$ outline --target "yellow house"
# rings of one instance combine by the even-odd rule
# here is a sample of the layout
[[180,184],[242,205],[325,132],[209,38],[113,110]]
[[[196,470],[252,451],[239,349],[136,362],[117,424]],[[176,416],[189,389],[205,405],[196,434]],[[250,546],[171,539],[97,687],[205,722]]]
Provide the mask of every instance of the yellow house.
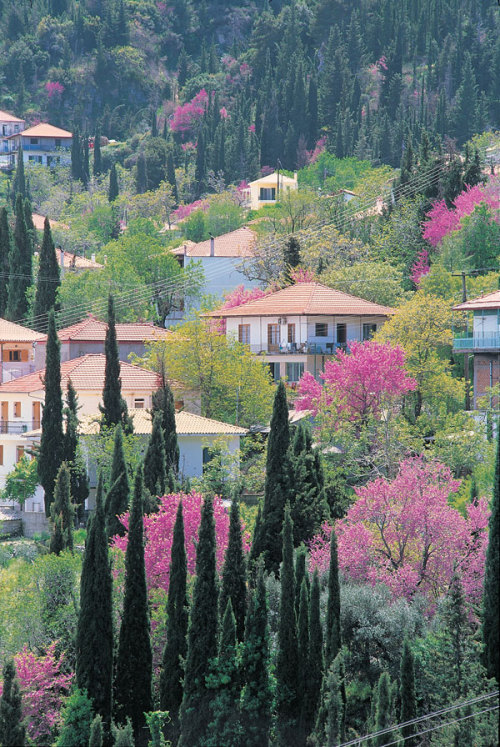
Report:
[[260,178],[249,183],[249,192],[250,206],[252,210],[257,210],[263,206],[273,204],[279,201],[279,195],[286,191],[298,189],[297,173],[295,172],[293,178],[287,176],[280,172],[274,172],[266,176]]
[[4,319],[0,317],[0,384],[35,371],[34,354],[35,344],[44,339],[44,335],[27,328]]

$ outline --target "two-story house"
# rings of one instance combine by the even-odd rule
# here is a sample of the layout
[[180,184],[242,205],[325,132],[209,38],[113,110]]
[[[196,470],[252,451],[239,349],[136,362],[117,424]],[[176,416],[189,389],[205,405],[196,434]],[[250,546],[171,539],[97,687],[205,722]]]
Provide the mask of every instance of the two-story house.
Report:
[[350,341],[368,340],[383,323],[394,313],[393,309],[332,289],[317,282],[295,284],[261,298],[233,308],[211,312],[210,316],[222,318],[226,323],[226,334],[248,345],[255,354],[264,356],[268,362],[274,381],[283,378],[292,383],[298,382],[304,372],[308,371],[317,377],[324,367],[325,360],[335,354],[337,349],[347,349]]
[[11,166],[16,166],[20,146],[22,146],[24,163],[39,164],[48,166],[67,165],[71,162],[72,133],[47,123],[41,123],[12,135],[7,138],[9,144],[8,149]]
[[44,339],[44,335],[28,328],[0,318],[0,384],[35,371],[35,350],[36,344]]
[[297,173],[295,173],[293,178],[276,171],[249,183],[247,190],[250,206],[252,210],[257,210],[261,207],[268,205],[272,205],[279,201],[280,194],[291,190],[296,191],[298,187]]
[[473,312],[472,330],[468,319],[467,324],[468,330],[455,335],[453,341],[453,351],[458,353],[473,354],[473,390],[474,408],[478,408],[480,398],[485,396],[488,389],[499,383],[500,379],[500,289],[493,292],[454,306],[452,311],[465,312]]
[[8,165],[8,161],[5,157],[9,152],[9,143],[8,138],[24,130],[25,126],[25,121],[6,112],[0,110],[0,156],[4,165]]

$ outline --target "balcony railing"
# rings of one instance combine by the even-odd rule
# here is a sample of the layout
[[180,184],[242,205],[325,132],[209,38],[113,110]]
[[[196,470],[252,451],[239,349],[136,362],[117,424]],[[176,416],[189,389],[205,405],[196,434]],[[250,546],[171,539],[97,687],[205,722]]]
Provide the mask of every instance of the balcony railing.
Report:
[[480,335],[470,333],[466,333],[453,339],[453,348],[456,350],[475,350],[500,349],[500,333],[493,333],[493,332]]
[[40,427],[40,420],[26,421],[19,420],[13,421],[0,420],[0,434],[20,435]]
[[347,343],[335,343],[331,342],[321,343],[305,343],[288,343],[260,345],[250,344],[250,348],[252,352],[258,355],[295,355],[299,354],[314,355],[333,355],[339,350],[348,350]]

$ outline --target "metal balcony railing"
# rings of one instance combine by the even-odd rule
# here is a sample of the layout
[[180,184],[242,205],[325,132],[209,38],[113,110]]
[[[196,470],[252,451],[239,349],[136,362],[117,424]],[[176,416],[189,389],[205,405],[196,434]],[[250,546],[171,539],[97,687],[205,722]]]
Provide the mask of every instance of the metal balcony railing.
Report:
[[485,333],[480,335],[471,333],[464,333],[464,334],[453,339],[453,348],[456,350],[473,350],[500,349],[500,333]]
[[281,355],[302,354],[313,355],[317,354],[322,355],[333,355],[339,350],[348,350],[348,343],[334,343],[332,342],[318,343],[305,342],[307,343],[283,343],[274,345],[270,344],[264,345],[260,344],[250,344],[249,346],[252,352],[258,355]]
[[40,427],[40,421],[24,421],[20,420],[12,421],[0,420],[0,434],[19,435]]

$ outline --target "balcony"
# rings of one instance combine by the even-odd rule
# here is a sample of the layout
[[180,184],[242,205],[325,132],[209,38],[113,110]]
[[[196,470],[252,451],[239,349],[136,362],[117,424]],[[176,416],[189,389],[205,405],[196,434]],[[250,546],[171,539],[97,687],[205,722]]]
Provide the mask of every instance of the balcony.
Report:
[[476,352],[485,351],[491,351],[500,352],[500,332],[489,332],[481,334],[475,334],[471,332],[467,332],[453,339],[453,349],[456,351],[472,351]]
[[275,345],[270,344],[264,345],[258,345],[250,344],[249,346],[252,352],[257,355],[333,355],[339,350],[348,350],[348,343],[336,343],[332,342],[316,343],[304,342],[306,343],[283,343]]
[[28,421],[30,422],[19,420],[14,421],[0,420],[0,434],[17,435],[21,435],[29,431],[40,427],[40,420]]

